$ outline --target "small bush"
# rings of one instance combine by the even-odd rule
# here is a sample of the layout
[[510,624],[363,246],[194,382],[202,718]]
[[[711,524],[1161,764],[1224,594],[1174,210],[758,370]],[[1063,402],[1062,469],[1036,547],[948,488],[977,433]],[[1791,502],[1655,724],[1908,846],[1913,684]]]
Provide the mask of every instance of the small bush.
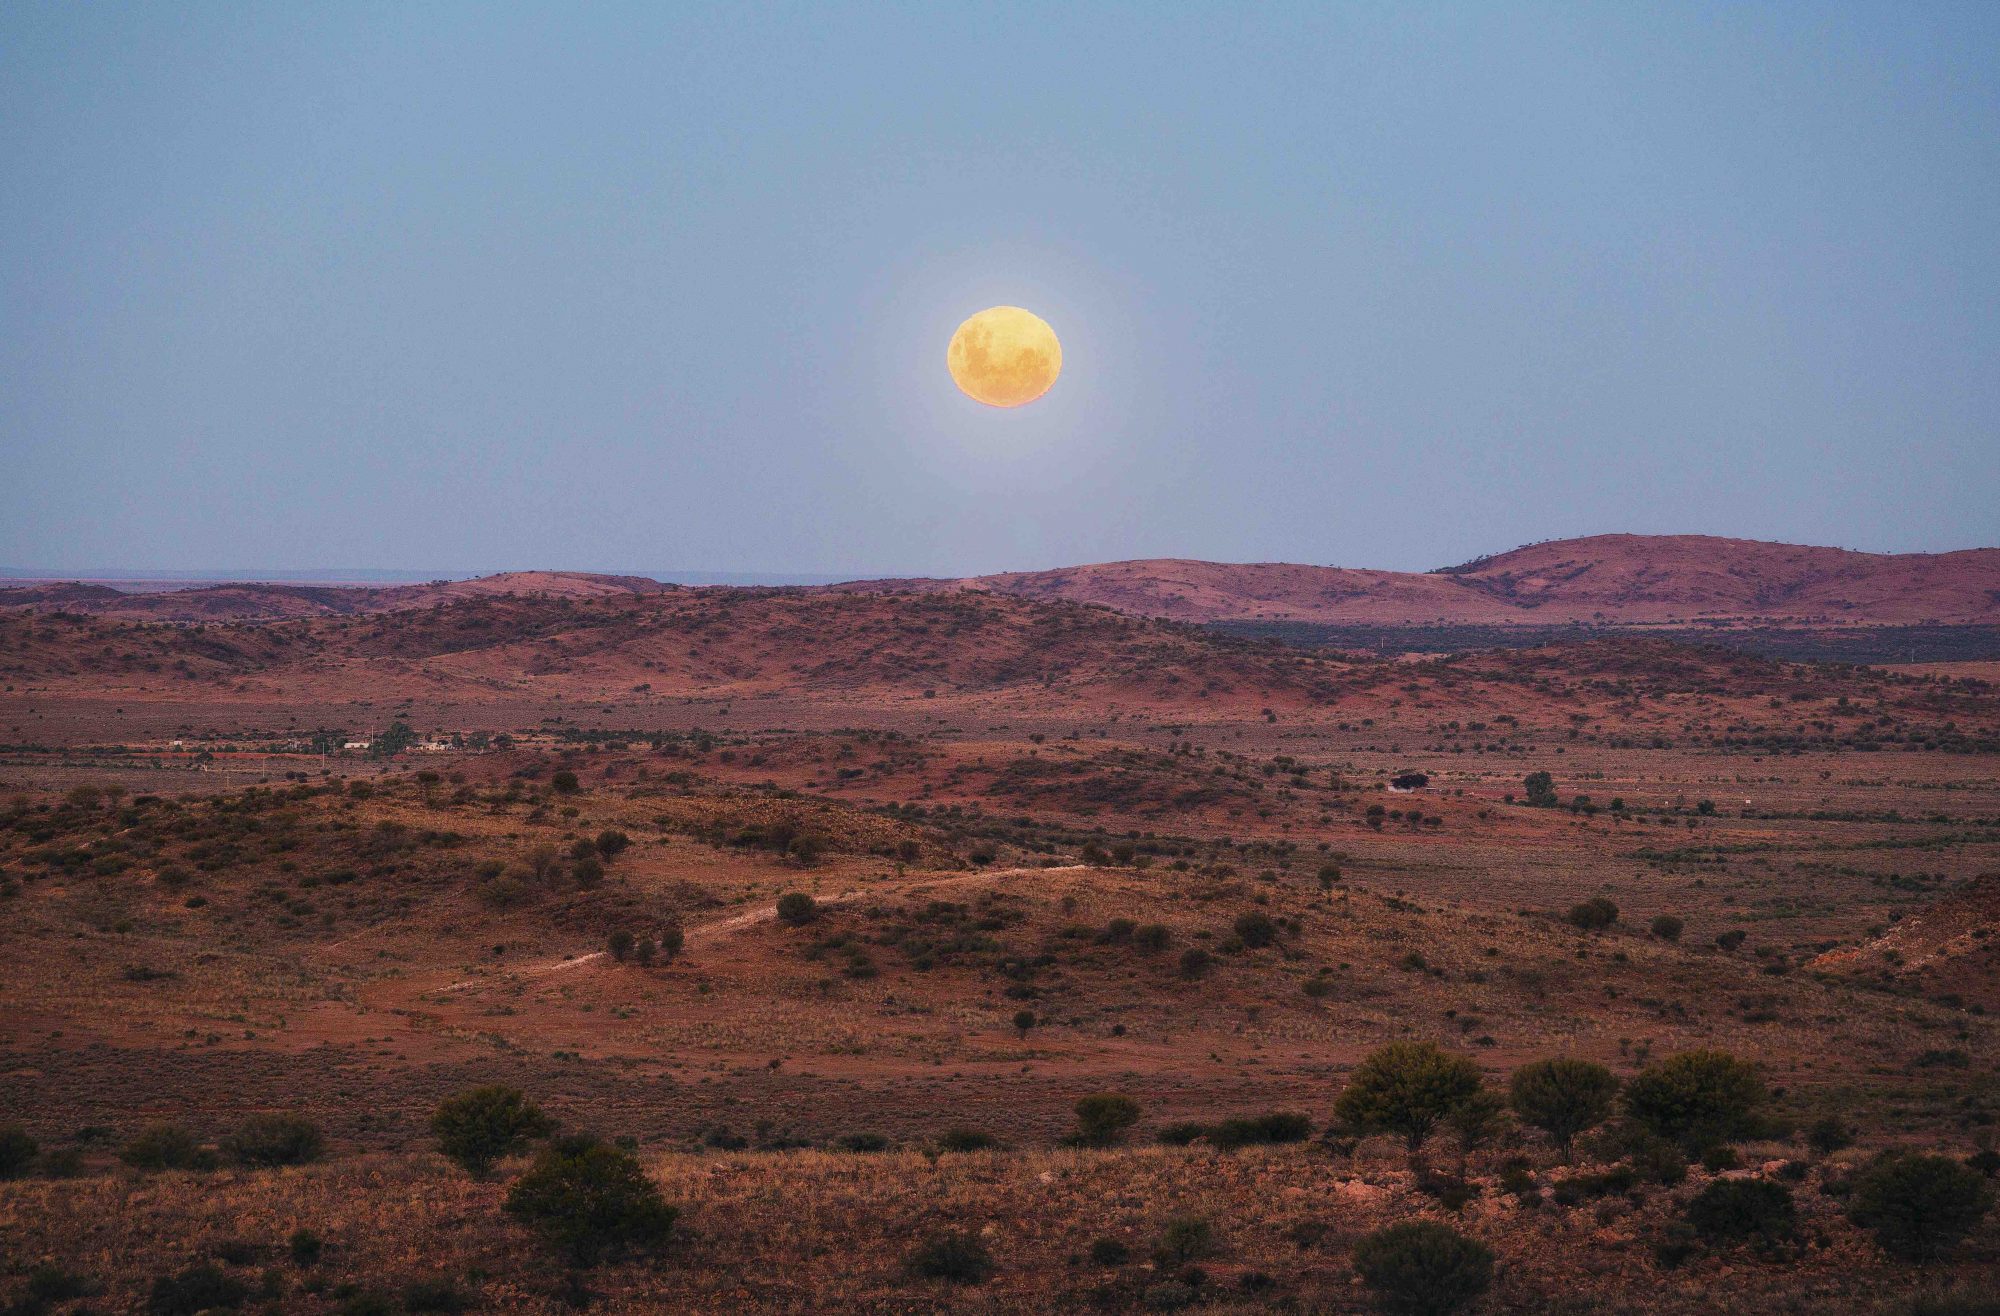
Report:
[[149,1316],[191,1316],[217,1309],[233,1309],[241,1305],[249,1293],[247,1286],[211,1263],[203,1263],[169,1276],[156,1278],[150,1290],[146,1310]]
[[906,1258],[906,1267],[910,1274],[922,1278],[943,1280],[954,1284],[975,1285],[983,1283],[995,1269],[988,1250],[978,1234],[964,1230],[949,1230],[935,1233],[919,1244]]
[[1113,1093],[1098,1093],[1079,1098],[1074,1107],[1078,1125],[1074,1141],[1083,1146],[1107,1146],[1119,1141],[1130,1126],[1137,1122],[1140,1112],[1139,1104],[1127,1095]]
[[404,1287],[402,1298],[403,1309],[410,1313],[452,1313],[470,1310],[475,1304],[474,1296],[461,1289],[453,1280],[438,1278],[413,1281]]
[[1123,1241],[1109,1236],[1096,1238],[1090,1245],[1089,1254],[1093,1264],[1105,1267],[1116,1267],[1126,1263],[1130,1256],[1130,1249]]
[[532,1167],[516,1181],[505,1200],[505,1210],[531,1228],[576,1266],[592,1266],[607,1255],[658,1248],[669,1237],[678,1212],[663,1199],[633,1155],[587,1135],[560,1139],[543,1152]]
[[1572,906],[1567,915],[1568,922],[1583,930],[1600,930],[1611,926],[1619,920],[1619,910],[1617,905],[1604,897],[1593,897]]
[[939,1150],[953,1152],[970,1152],[996,1148],[999,1144],[997,1139],[985,1131],[966,1127],[956,1127],[945,1130],[937,1139]]
[[1791,1191],[1779,1183],[1752,1179],[1725,1179],[1712,1182],[1686,1204],[1685,1215],[1696,1234],[1708,1243],[1733,1242],[1773,1245],[1789,1240],[1796,1230],[1796,1212]]
[[1649,925],[1650,934],[1658,939],[1670,942],[1678,942],[1684,930],[1684,921],[1677,916],[1662,914],[1653,918]]
[[39,1143],[19,1125],[0,1127],[0,1178],[13,1178],[25,1173],[34,1161],[39,1151]]
[[129,1140],[120,1151],[120,1159],[127,1165],[147,1170],[186,1169],[195,1166],[200,1158],[200,1145],[191,1133],[177,1125],[159,1124],[143,1129]]
[[1245,946],[1254,949],[1269,946],[1276,937],[1278,927],[1269,916],[1259,911],[1252,911],[1239,916],[1233,924],[1235,933]]
[[580,788],[579,780],[575,772],[568,770],[558,770],[551,776],[551,786],[554,791],[561,794],[569,794],[577,792]]
[[324,1240],[312,1230],[301,1227],[293,1232],[287,1242],[288,1252],[295,1265],[309,1266],[317,1263],[324,1251]]
[[1353,1251],[1353,1265],[1384,1310],[1398,1316],[1448,1316],[1473,1302],[1491,1286],[1494,1260],[1490,1249],[1444,1225],[1424,1220],[1388,1226],[1362,1238]]
[[1814,1152],[1822,1156],[1829,1155],[1853,1145],[1854,1139],[1853,1129],[1843,1120],[1836,1115],[1825,1115],[1814,1120],[1807,1128],[1805,1138],[1808,1147]]
[[635,940],[634,935],[628,930],[620,929],[611,933],[607,940],[607,948],[616,961],[623,963],[632,952]]
[[1213,958],[1209,952],[1196,946],[1185,951],[1179,959],[1179,972],[1183,978],[1194,979],[1202,977],[1210,967]]
[[442,1103],[432,1117],[431,1130],[438,1140],[440,1152],[477,1177],[484,1177],[496,1160],[524,1150],[529,1142],[554,1132],[555,1123],[519,1090],[502,1085],[488,1085],[461,1092]]
[[1150,923],[1138,927],[1132,935],[1133,943],[1141,950],[1154,953],[1164,950],[1171,944],[1172,937],[1171,932],[1164,924]]
[[595,849],[607,861],[612,860],[630,846],[631,842],[629,837],[625,832],[614,829],[607,829],[600,832],[595,839]]
[[1856,1179],[1848,1213],[1851,1221],[1873,1234],[1879,1246],[1893,1257],[1915,1261],[1931,1260],[1949,1251],[1970,1234],[1993,1206],[1993,1192],[1978,1172],[1945,1156],[1893,1154],[1879,1158]]
[[818,914],[817,902],[810,895],[800,892],[787,892],[780,896],[775,907],[778,919],[789,926],[800,926],[813,920]]
[[1624,1096],[1627,1113],[1643,1128],[1657,1136],[1675,1142],[1692,1153],[1757,1132],[1756,1115],[1767,1099],[1766,1090],[1754,1067],[1720,1050],[1696,1050],[1680,1053],[1635,1075],[1627,1084]]
[[249,1116],[222,1142],[223,1150],[240,1164],[252,1167],[271,1167],[303,1164],[318,1159],[323,1151],[323,1138],[317,1126],[299,1115],[270,1113]]
[[1572,1058],[1560,1057],[1533,1062],[1517,1069],[1510,1078],[1509,1102],[1522,1121],[1549,1134],[1566,1162],[1572,1160],[1575,1137],[1602,1123],[1610,1115],[1619,1084],[1613,1074],[1601,1064]]
[[1218,1237],[1212,1221],[1204,1216],[1184,1215],[1172,1218],[1164,1226],[1153,1250],[1153,1258],[1160,1266],[1180,1266],[1209,1257],[1218,1250]]

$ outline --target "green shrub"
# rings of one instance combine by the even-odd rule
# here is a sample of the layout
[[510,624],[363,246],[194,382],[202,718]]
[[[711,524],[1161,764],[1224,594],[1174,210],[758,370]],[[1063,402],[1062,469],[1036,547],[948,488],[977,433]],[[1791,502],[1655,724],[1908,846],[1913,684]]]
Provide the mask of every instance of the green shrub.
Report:
[[1639,1126],[1657,1136],[1674,1142],[1690,1153],[1698,1153],[1715,1144],[1755,1134],[1757,1114],[1767,1099],[1766,1088],[1753,1066],[1717,1049],[1682,1052],[1642,1071],[1628,1082],[1624,1096],[1626,1112]]
[[920,1278],[937,1279],[960,1285],[977,1285],[989,1278],[994,1268],[988,1249],[978,1234],[964,1230],[948,1230],[932,1234],[909,1253],[905,1264],[909,1273]]
[[777,917],[787,925],[800,926],[813,920],[818,914],[817,902],[810,895],[800,892],[786,892],[779,897],[776,906]]
[[1078,1126],[1073,1141],[1083,1146],[1107,1146],[1119,1141],[1130,1126],[1137,1122],[1140,1112],[1139,1104],[1129,1096],[1115,1093],[1098,1093],[1079,1098],[1074,1107]]
[[324,1251],[325,1244],[322,1238],[312,1230],[302,1227],[295,1230],[287,1240],[288,1252],[295,1265],[310,1266],[318,1262]]
[[1105,1267],[1113,1267],[1125,1264],[1130,1258],[1130,1249],[1122,1240],[1107,1236],[1094,1239],[1090,1245],[1089,1254],[1093,1264]]
[[595,839],[595,849],[607,861],[612,860],[631,845],[630,837],[623,830],[607,829],[600,832]]
[[1205,1216],[1183,1215],[1170,1219],[1163,1227],[1153,1249],[1153,1260],[1161,1266],[1179,1266],[1209,1257],[1217,1251],[1219,1242],[1213,1222]]
[[1601,1124],[1610,1115],[1619,1085],[1614,1075],[1605,1066],[1579,1059],[1559,1057],[1532,1062],[1517,1069],[1510,1078],[1509,1103],[1523,1122],[1550,1135],[1565,1162],[1573,1161],[1575,1137]]
[[985,1131],[963,1127],[949,1128],[937,1138],[939,1150],[954,1152],[969,1152],[996,1148],[999,1144],[997,1139]]
[[502,1085],[488,1085],[461,1092],[442,1103],[432,1117],[431,1127],[443,1154],[477,1177],[483,1177],[497,1160],[524,1150],[529,1142],[554,1132],[555,1123],[519,1090]]
[[1245,946],[1254,949],[1269,946],[1276,937],[1278,927],[1269,916],[1259,911],[1249,911],[1238,917],[1233,924],[1235,933]]
[[1449,1316],[1473,1302],[1492,1285],[1493,1255],[1487,1247],[1442,1224],[1426,1221],[1414,1221],[1385,1227],[1364,1237],[1353,1250],[1353,1265],[1365,1284],[1374,1292],[1381,1307],[1394,1316]]
[[1140,926],[1134,931],[1132,939],[1135,945],[1144,951],[1156,953],[1167,948],[1172,940],[1171,932],[1164,924],[1152,923]]
[[1600,930],[1616,923],[1619,917],[1619,910],[1616,904],[1603,897],[1594,897],[1571,906],[1566,918],[1572,925],[1585,930]]
[[13,1178],[25,1173],[34,1161],[39,1151],[39,1143],[19,1125],[0,1127],[0,1178]]
[[579,780],[575,772],[568,770],[558,770],[551,776],[551,786],[554,791],[561,794],[568,794],[577,792],[580,788]]
[[223,1150],[240,1164],[252,1167],[270,1167],[303,1164],[318,1159],[323,1151],[323,1138],[317,1126],[301,1116],[277,1113],[267,1113],[248,1116],[222,1143]]
[[1648,928],[1653,936],[1663,941],[1678,942],[1684,930],[1684,921],[1676,916],[1663,914],[1653,917]]
[[402,1297],[403,1310],[410,1313],[453,1313],[469,1310],[475,1306],[475,1298],[450,1279],[436,1278],[412,1281],[404,1287]]
[[1199,1139],[1205,1139],[1218,1148],[1232,1149],[1250,1145],[1301,1143],[1311,1136],[1313,1126],[1310,1117],[1296,1112],[1271,1112],[1262,1115],[1233,1118],[1214,1123],[1184,1122],[1168,1125],[1159,1134],[1160,1141],[1169,1145],[1187,1145]]
[[1755,1243],[1767,1246],[1789,1241],[1796,1229],[1796,1212],[1791,1191],[1781,1184],[1755,1179],[1723,1179],[1712,1182],[1686,1204],[1685,1216],[1697,1235],[1708,1243],[1729,1242]]
[[1805,1138],[1808,1147],[1821,1156],[1829,1155],[1853,1145],[1854,1139],[1853,1129],[1837,1115],[1825,1115],[1814,1120],[1807,1128]]
[[607,940],[607,948],[617,962],[624,962],[631,953],[635,940],[634,935],[629,930],[619,929],[611,933]]
[[1447,1053],[1431,1043],[1395,1042],[1374,1051],[1356,1068],[1334,1105],[1336,1118],[1358,1131],[1391,1133],[1402,1137],[1413,1168],[1417,1168],[1424,1143],[1453,1108],[1480,1090],[1483,1082],[1478,1067],[1467,1059]]
[[200,1158],[200,1145],[191,1133],[176,1125],[160,1124],[147,1127],[132,1137],[120,1151],[120,1159],[127,1165],[147,1170],[184,1169],[193,1167]]
[[1881,1249],[1899,1259],[1922,1261],[1944,1255],[1970,1234],[1993,1206],[1993,1190],[1975,1170],[1947,1157],[1935,1155],[1890,1154],[1879,1158],[1857,1177],[1848,1210],[1849,1220],[1872,1233]]
[[1184,951],[1179,960],[1179,972],[1183,978],[1194,979],[1202,977],[1210,967],[1213,957],[1207,950],[1197,947]]
[[146,1310],[149,1316],[192,1316],[218,1309],[233,1309],[241,1305],[249,1293],[247,1286],[211,1263],[202,1263],[173,1275],[157,1277],[149,1292]]
[[651,1250],[664,1244],[671,1232],[678,1210],[665,1202],[634,1156],[586,1134],[558,1140],[545,1150],[509,1191],[504,1208],[577,1266],[591,1266],[608,1255]]

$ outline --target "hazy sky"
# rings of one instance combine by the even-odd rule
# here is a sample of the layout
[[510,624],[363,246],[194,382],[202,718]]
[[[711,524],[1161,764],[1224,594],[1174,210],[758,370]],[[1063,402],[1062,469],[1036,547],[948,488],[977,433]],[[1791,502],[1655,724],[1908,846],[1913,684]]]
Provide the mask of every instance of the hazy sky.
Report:
[[[1431,568],[1535,539],[1605,531],[1703,532],[1908,551],[2000,544],[2000,4],[1835,4],[951,5],[41,4],[0,5],[0,563],[17,567],[747,570],[947,574],[1154,555]],[[1042,402],[1001,413],[956,393],[943,360],[958,320],[995,302],[1030,307],[1062,335],[1065,375]]]

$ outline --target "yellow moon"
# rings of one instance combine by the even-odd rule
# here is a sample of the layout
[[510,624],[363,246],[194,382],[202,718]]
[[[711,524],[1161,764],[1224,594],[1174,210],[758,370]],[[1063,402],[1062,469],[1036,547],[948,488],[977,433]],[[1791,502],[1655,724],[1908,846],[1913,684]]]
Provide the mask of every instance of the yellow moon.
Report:
[[965,320],[952,336],[947,353],[947,366],[958,387],[973,400],[995,407],[1013,408],[1038,399],[1058,380],[1062,362],[1061,345],[1050,325],[1033,313],[1014,306],[997,306],[982,311]]

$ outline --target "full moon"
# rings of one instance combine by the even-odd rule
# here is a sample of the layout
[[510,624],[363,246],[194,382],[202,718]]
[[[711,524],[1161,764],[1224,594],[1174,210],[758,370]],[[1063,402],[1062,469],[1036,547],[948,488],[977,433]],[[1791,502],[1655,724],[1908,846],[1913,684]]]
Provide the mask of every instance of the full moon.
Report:
[[1009,409],[1034,401],[1048,391],[1061,373],[1062,347],[1050,325],[1033,313],[1014,306],[995,306],[965,319],[951,338],[946,361],[954,381],[966,395],[986,405]]

